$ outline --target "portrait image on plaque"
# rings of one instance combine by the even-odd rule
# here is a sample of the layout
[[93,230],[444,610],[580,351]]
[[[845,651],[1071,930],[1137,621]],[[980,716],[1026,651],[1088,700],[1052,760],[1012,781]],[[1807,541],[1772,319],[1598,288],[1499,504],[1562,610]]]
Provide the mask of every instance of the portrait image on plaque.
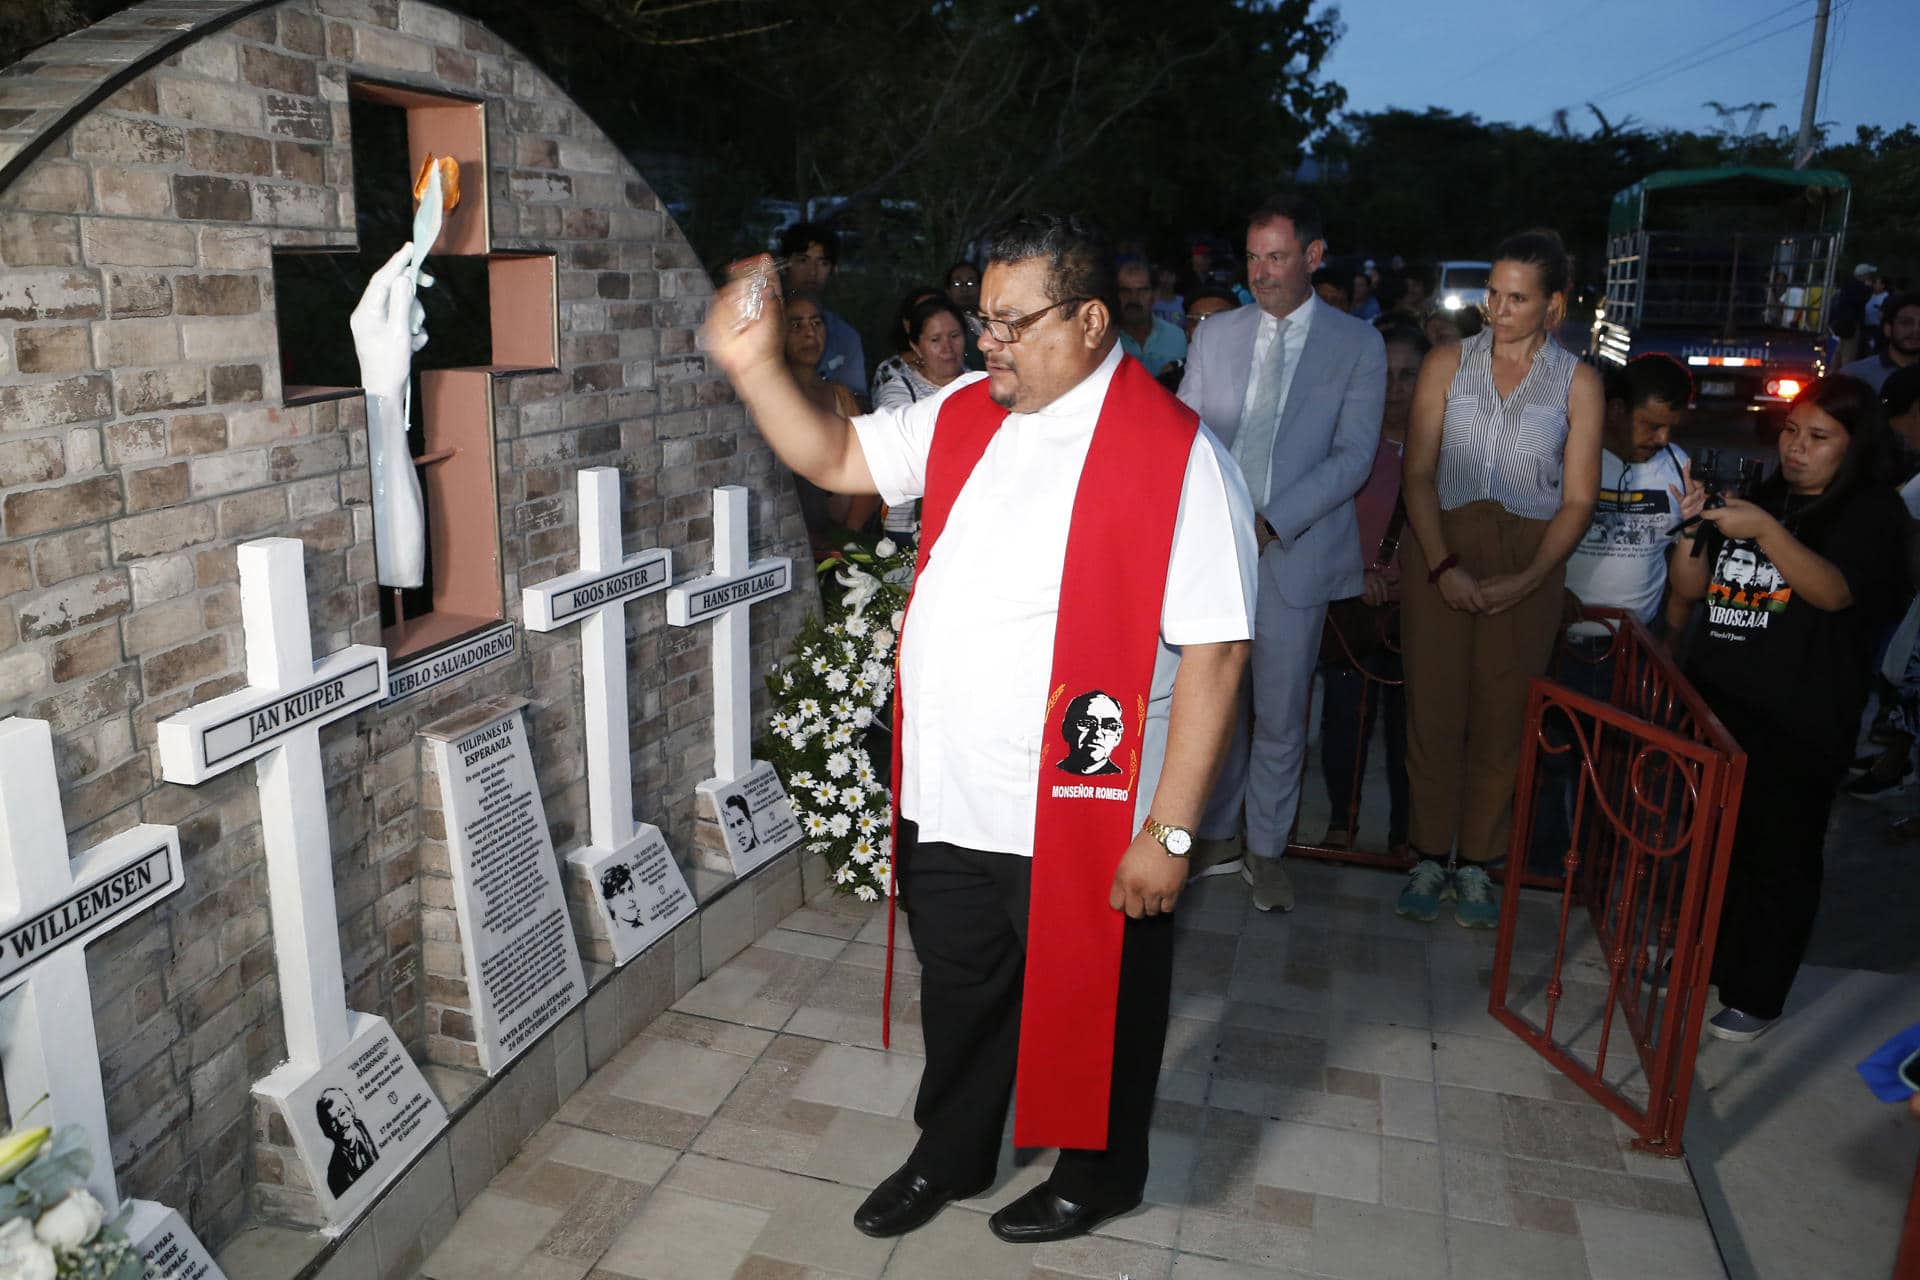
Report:
[[797,843],[803,831],[772,764],[756,760],[743,776],[730,782],[714,780],[701,784],[699,788],[720,827],[736,875],[743,875]]
[[594,902],[619,963],[645,951],[681,921],[695,914],[696,903],[658,828],[644,823],[632,841],[619,850],[582,849],[569,857],[585,871]]
[[315,1192],[329,1208],[329,1218],[347,1218],[407,1164],[444,1122],[442,1108],[420,1071],[385,1021],[353,1014],[356,1026],[348,1050],[288,1092],[281,1109],[305,1167],[315,1173]]

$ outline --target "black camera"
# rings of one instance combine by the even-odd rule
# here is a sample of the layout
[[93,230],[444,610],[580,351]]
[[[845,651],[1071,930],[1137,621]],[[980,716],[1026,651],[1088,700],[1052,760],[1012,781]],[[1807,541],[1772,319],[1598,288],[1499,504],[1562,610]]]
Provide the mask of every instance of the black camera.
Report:
[[[1764,464],[1756,459],[1736,456],[1730,469],[1723,461],[1720,449],[1702,448],[1696,456],[1693,474],[1701,483],[1705,492],[1705,507],[1709,509],[1724,507],[1728,495],[1745,500],[1750,499],[1757,491],[1765,475]],[[1702,554],[1707,539],[1704,531],[1692,539],[1691,554],[1696,557]]]

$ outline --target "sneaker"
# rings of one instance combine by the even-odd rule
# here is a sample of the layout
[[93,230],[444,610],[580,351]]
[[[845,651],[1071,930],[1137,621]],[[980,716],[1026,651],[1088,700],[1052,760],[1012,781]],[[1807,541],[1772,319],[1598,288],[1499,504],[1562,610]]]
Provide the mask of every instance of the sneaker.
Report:
[[1490,877],[1485,869],[1477,865],[1469,864],[1458,868],[1454,874],[1456,923],[1467,928],[1493,928],[1498,924],[1499,906]]
[[1442,863],[1432,859],[1422,859],[1409,873],[1395,906],[1396,914],[1422,922],[1430,922],[1437,918],[1441,902],[1456,895],[1452,877]]
[[1911,753],[1913,741],[1908,735],[1901,734],[1904,742],[1891,745],[1867,770],[1845,787],[1847,793],[1857,798],[1868,799],[1888,797],[1907,786],[1913,771]]
[[1238,836],[1226,838],[1196,838],[1189,859],[1189,880],[1240,873],[1242,869],[1244,847],[1242,839]]
[[1729,1007],[1724,1007],[1706,1024],[1706,1031],[1717,1038],[1732,1042],[1748,1042],[1756,1039],[1768,1029],[1777,1019],[1760,1017]]
[[1294,908],[1295,896],[1291,882],[1279,858],[1265,858],[1249,854],[1244,860],[1241,872],[1243,878],[1252,889],[1251,900],[1256,909],[1266,912],[1277,909],[1288,913]]

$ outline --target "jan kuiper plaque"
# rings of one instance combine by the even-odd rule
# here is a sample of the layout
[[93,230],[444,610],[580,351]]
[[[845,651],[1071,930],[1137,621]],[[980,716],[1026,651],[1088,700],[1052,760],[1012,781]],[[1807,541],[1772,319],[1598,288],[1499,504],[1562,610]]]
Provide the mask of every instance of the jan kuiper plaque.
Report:
[[480,708],[456,721],[454,728],[423,730],[433,749],[441,789],[458,918],[480,1065],[495,1075],[586,996],[586,982],[564,900],[557,862],[532,765],[520,706],[516,703],[485,718]]

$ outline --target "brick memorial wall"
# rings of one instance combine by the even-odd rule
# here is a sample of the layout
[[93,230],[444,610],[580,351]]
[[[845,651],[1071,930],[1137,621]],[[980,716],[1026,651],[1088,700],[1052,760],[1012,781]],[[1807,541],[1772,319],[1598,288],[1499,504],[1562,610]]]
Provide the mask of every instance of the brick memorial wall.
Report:
[[[495,378],[492,420],[504,613],[517,623],[520,588],[576,567],[575,469],[619,467],[628,547],[670,547],[683,574],[711,562],[711,487],[741,483],[753,489],[755,554],[807,554],[790,483],[694,345],[710,292],[706,274],[640,174],[544,75],[474,22],[412,0],[294,0],[274,5],[151,0],[0,72],[0,538],[0,713],[51,721],[67,820],[77,848],[143,821],[180,824],[187,888],[168,904],[94,946],[88,954],[121,1187],[177,1206],[212,1245],[250,1214],[311,1222],[311,1206],[284,1181],[284,1140],[258,1119],[248,1088],[284,1057],[255,790],[245,768],[193,788],[159,782],[155,723],[245,682],[235,547],[250,538],[288,535],[304,542],[316,654],[382,640],[363,399],[353,395],[288,406],[277,334],[275,251],[357,243],[350,86],[365,79],[484,102],[487,172],[464,175],[467,199],[490,202],[492,248],[554,255],[559,367]],[[555,848],[564,853],[585,840],[586,797],[578,634],[516,630],[512,656],[322,732],[349,1005],[385,1016],[421,1063],[471,1065],[443,890],[446,846],[417,731],[478,698],[525,697],[534,761]],[[696,845],[695,787],[712,766],[708,628],[667,628],[662,596],[629,606],[636,806],[689,865]],[[753,632],[757,667],[772,663],[808,608],[806,591],[765,606]]]

